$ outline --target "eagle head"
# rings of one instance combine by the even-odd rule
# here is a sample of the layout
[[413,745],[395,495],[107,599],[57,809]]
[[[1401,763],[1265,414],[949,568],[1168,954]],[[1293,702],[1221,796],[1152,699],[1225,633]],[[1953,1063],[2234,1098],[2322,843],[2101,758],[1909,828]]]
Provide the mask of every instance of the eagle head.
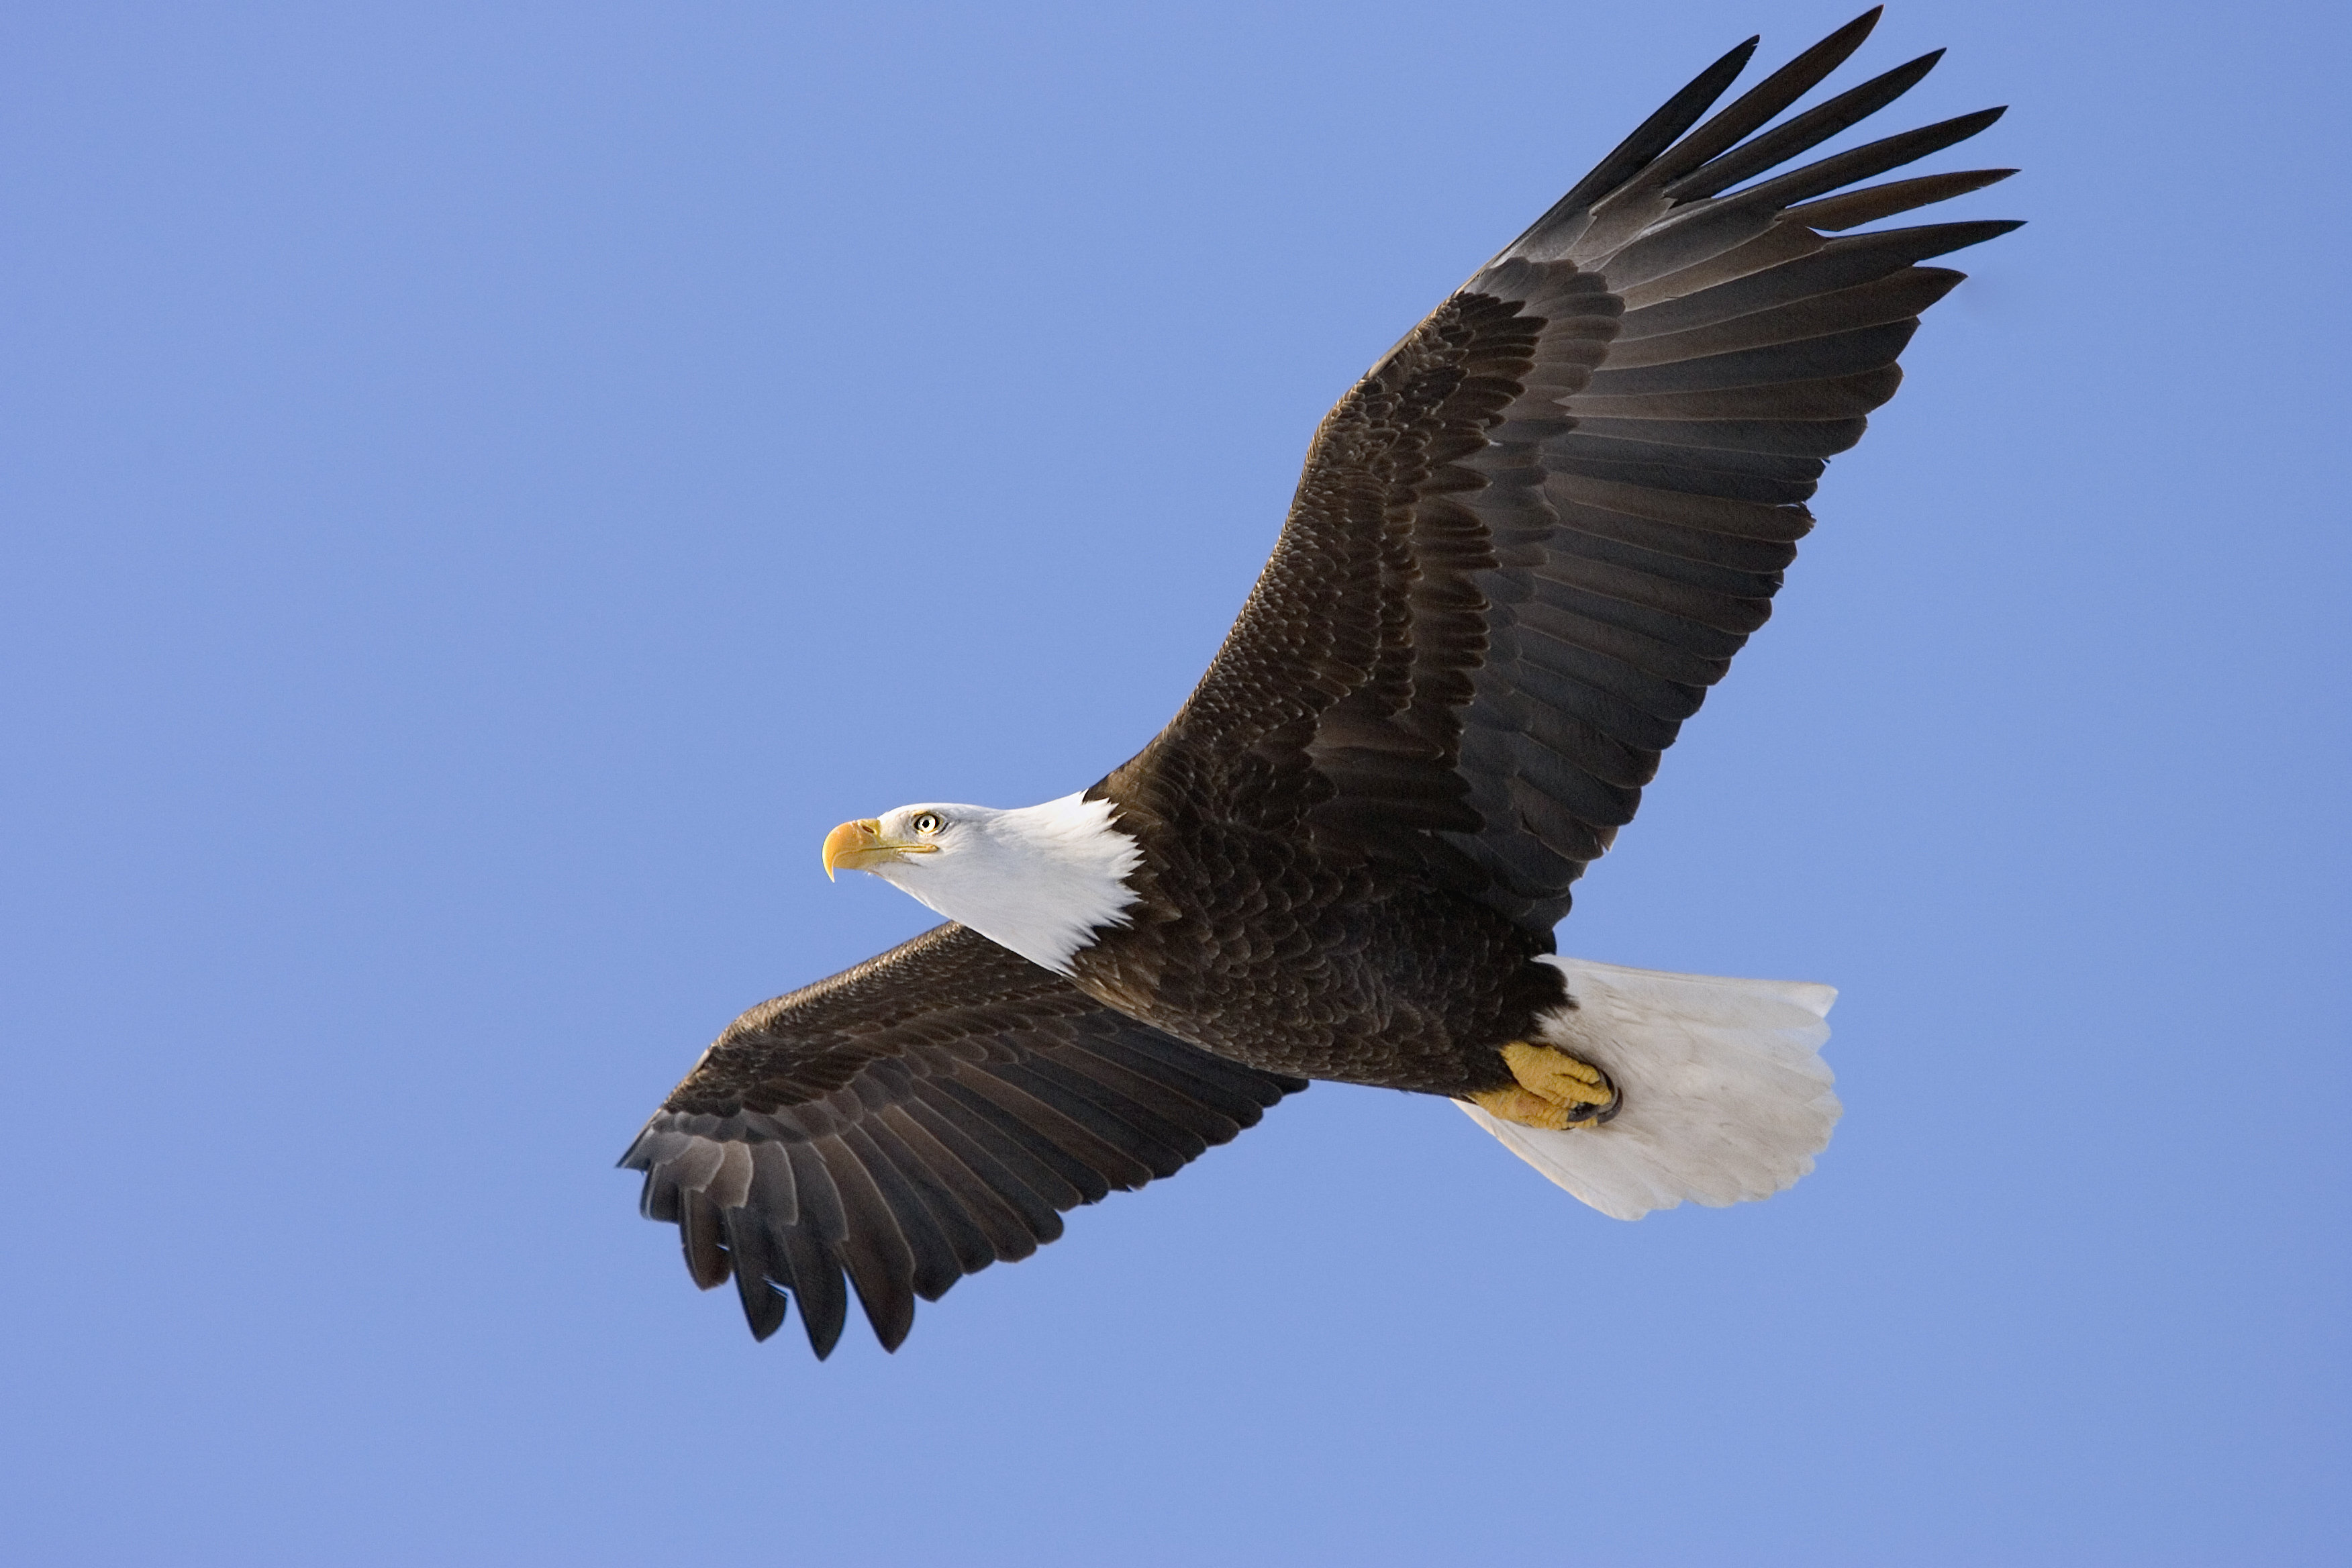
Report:
[[878,876],[937,911],[1049,969],[1067,974],[1076,953],[1094,942],[1100,929],[1125,924],[1135,896],[1127,879],[1143,857],[1135,837],[1114,826],[1114,804],[1080,794],[1015,810],[955,804],[910,805],[836,826],[824,839],[823,859],[829,878],[844,868]]

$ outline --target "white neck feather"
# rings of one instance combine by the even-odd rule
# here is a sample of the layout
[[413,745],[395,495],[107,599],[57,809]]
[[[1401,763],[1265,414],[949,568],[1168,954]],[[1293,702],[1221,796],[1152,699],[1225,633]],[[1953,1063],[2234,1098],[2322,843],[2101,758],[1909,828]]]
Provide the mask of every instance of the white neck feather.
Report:
[[940,852],[872,868],[876,873],[925,904],[1045,968],[1067,974],[1075,954],[1092,943],[1098,929],[1128,924],[1127,910],[1137,898],[1125,880],[1142,858],[1134,837],[1112,826],[1113,805],[1078,794],[1031,807],[1005,810],[967,805],[909,806],[889,815],[937,811],[949,825],[938,837]]

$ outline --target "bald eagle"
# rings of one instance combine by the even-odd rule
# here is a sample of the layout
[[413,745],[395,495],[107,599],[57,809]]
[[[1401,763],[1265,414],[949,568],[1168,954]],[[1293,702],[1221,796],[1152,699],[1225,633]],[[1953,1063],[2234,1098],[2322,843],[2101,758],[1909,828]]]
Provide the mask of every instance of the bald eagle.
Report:
[[1829,987],[1643,972],[1557,955],[1553,933],[1581,869],[1608,848],[1679,729],[1769,613],[1827,458],[1853,445],[1899,381],[1897,359],[1923,312],[1963,275],[1921,263],[2017,226],[1978,221],[1843,232],[1988,185],[2013,171],[1979,170],[1862,184],[1991,125],[1996,108],[1782,168],[1917,83],[1938,50],[1772,124],[1864,41],[1876,10],[1840,29],[1700,124],[1750,58],[1752,37],[1707,68],[1374,364],[1322,421],[1271,559],[1196,691],[1142,752],[1084,791],[1017,810],[926,802],[840,826],[823,843],[824,868],[880,876],[950,921],[854,969],[751,1009],[726,1029],[628,1147],[646,1217],[677,1225],[697,1284],[735,1280],[753,1334],[770,1336],[794,1299],[817,1356],[835,1347],[852,1289],[886,1349],[959,1278],[1056,1238],[1064,1211],[1173,1173],[1318,1078],[1449,1098],[1546,1176],[1608,1215],[1767,1197],[1810,1171],[1840,1111],[1821,1050]]

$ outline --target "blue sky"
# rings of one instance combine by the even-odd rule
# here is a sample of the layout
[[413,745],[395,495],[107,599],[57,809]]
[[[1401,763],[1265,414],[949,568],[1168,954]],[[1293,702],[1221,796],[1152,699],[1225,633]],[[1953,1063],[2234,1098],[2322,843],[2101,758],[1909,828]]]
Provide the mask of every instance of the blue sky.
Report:
[[831,1363],[746,1335],[730,1292],[699,1298],[612,1159],[705,1041],[738,1010],[910,935],[927,913],[877,881],[824,882],[815,848],[832,823],[916,798],[1024,804],[1087,784],[1148,739],[1196,678],[1265,554],[1316,419],[1368,363],[1694,70],[1752,30],[1776,62],[1851,14],[1838,4],[862,7],[404,4],[339,6],[17,5],[0,16],[0,685],[5,1101],[16,1131],[0,1317],[0,1551],[41,1563],[635,1563],[724,1558],[837,1564],[2322,1563],[2347,1542],[2345,700],[2345,14],[2331,6],[1903,3],[1840,82],[1950,44],[1905,123],[2009,101],[2009,119],[1937,166],[2023,165],[1953,216],[2021,216],[1913,343],[1906,389],[1829,475],[1778,616],[1696,721],[1560,934],[1564,949],[1615,963],[1832,982],[1844,1122],[1815,1175],[1769,1204],[1615,1224],[1566,1199],[1443,1103],[1319,1087],[1176,1180],[1077,1214],[1061,1244],[961,1284],[887,1358],[856,1323]]

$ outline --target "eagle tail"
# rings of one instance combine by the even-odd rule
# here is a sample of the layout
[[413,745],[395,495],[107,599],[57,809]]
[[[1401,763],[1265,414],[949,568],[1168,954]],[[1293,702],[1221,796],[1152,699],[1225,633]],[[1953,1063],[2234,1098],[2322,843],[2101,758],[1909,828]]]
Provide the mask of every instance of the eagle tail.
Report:
[[1470,1116],[1555,1184],[1610,1216],[1628,1220],[1690,1200],[1714,1206],[1769,1196],[1811,1172],[1841,1112],[1831,1071],[1819,1054],[1830,1032],[1824,1018],[1837,993],[1824,984],[1670,973],[1549,955],[1541,960],[1563,971],[1573,1005],[1544,1017],[1541,1040],[1606,1070],[1622,1093],[1622,1110],[1606,1124],[1553,1131],[1502,1121],[1466,1103]]

